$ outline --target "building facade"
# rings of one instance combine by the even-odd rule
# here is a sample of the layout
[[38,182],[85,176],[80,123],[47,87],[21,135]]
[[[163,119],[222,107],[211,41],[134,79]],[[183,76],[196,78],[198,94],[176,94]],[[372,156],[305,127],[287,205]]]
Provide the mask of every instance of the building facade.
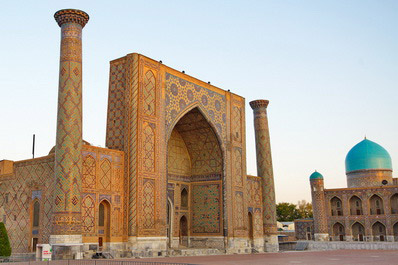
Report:
[[398,241],[398,186],[397,179],[392,177],[392,166],[391,157],[385,149],[376,143],[365,139],[350,149],[345,161],[348,188],[328,189],[324,189],[323,177],[320,173],[314,172],[310,177],[311,190],[314,215],[314,239],[320,241],[387,241],[391,242]]
[[21,161],[0,161],[0,213],[9,232],[13,253],[33,252],[37,244],[50,243],[55,257],[80,258],[83,253],[96,250],[111,251],[114,256],[149,255],[166,255],[170,249],[189,248],[215,248],[231,253],[247,253],[253,250],[262,251],[278,251],[274,186],[267,112],[268,100],[257,100],[250,102],[254,115],[258,176],[247,176],[246,171],[245,98],[216,87],[168,67],[162,63],[136,53],[130,54],[110,62],[109,92],[106,137],[106,148],[96,147],[82,140],[82,30],[90,18],[81,10],[68,9],[58,11],[54,16],[61,29],[61,45],[56,145],[47,156]]

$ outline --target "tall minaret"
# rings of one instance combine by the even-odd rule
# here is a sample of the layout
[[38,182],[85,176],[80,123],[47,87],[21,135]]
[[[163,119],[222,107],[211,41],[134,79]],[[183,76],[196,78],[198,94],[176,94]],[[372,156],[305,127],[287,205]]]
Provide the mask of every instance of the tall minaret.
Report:
[[314,236],[316,241],[329,241],[328,227],[327,220],[325,199],[324,190],[324,183],[323,176],[316,171],[310,175],[310,180],[312,200],[313,211],[314,225]]
[[269,130],[268,123],[267,112],[268,100],[257,100],[249,102],[254,112],[254,122],[256,146],[257,168],[257,173],[259,177],[262,177],[262,188],[263,194],[262,198],[263,208],[263,222],[265,245],[265,251],[270,252],[275,252],[279,250],[279,247],[277,235],[277,225],[276,210],[275,193],[273,173],[271,151]]
[[61,39],[60,62],[57,122],[57,128],[55,154],[55,187],[53,211],[53,225],[52,234],[50,237],[50,243],[54,244],[59,243],[65,244],[72,243],[81,243],[82,239],[81,226],[81,201],[82,149],[82,30],[89,19],[89,15],[82,11],[73,9],[58,10],[54,15],[55,19],[61,28]]

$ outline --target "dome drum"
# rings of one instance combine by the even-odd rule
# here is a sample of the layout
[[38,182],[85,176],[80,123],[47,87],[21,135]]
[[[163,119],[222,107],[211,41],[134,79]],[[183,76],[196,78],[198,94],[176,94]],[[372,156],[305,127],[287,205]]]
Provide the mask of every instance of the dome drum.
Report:
[[[393,185],[392,170],[390,169],[370,169],[366,170],[360,170],[352,171],[347,173],[347,188],[368,187],[374,187],[388,185]],[[383,184],[384,179],[388,183]]]

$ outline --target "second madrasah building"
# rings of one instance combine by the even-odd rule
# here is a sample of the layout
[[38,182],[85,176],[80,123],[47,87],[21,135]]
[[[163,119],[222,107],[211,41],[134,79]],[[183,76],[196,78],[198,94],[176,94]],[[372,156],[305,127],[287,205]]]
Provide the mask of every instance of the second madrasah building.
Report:
[[313,239],[317,241],[387,241],[391,242],[398,241],[398,179],[392,177],[392,161],[388,151],[378,144],[365,138],[351,149],[346,156],[345,162],[347,181],[347,188],[325,189],[324,184],[324,178],[321,173],[315,171],[310,177],[313,211],[314,215],[313,220],[296,220],[296,235],[298,239]]

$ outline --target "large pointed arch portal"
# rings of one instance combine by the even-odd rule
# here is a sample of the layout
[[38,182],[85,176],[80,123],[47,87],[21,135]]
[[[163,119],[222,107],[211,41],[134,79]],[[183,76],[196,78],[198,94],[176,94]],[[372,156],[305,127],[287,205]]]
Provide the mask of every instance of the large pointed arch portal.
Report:
[[[207,247],[205,238],[212,237],[220,238],[223,234],[223,198],[222,194],[223,164],[223,155],[221,146],[217,136],[213,128],[201,111],[196,107],[185,114],[175,125],[168,140],[167,151],[167,162],[168,194],[169,199],[174,202],[174,208],[172,220],[174,229],[171,240],[171,246],[175,248],[179,247],[182,241],[185,247]],[[181,223],[180,221],[182,216],[186,217],[187,224],[188,229],[187,234],[187,239],[181,240],[179,231]]]

